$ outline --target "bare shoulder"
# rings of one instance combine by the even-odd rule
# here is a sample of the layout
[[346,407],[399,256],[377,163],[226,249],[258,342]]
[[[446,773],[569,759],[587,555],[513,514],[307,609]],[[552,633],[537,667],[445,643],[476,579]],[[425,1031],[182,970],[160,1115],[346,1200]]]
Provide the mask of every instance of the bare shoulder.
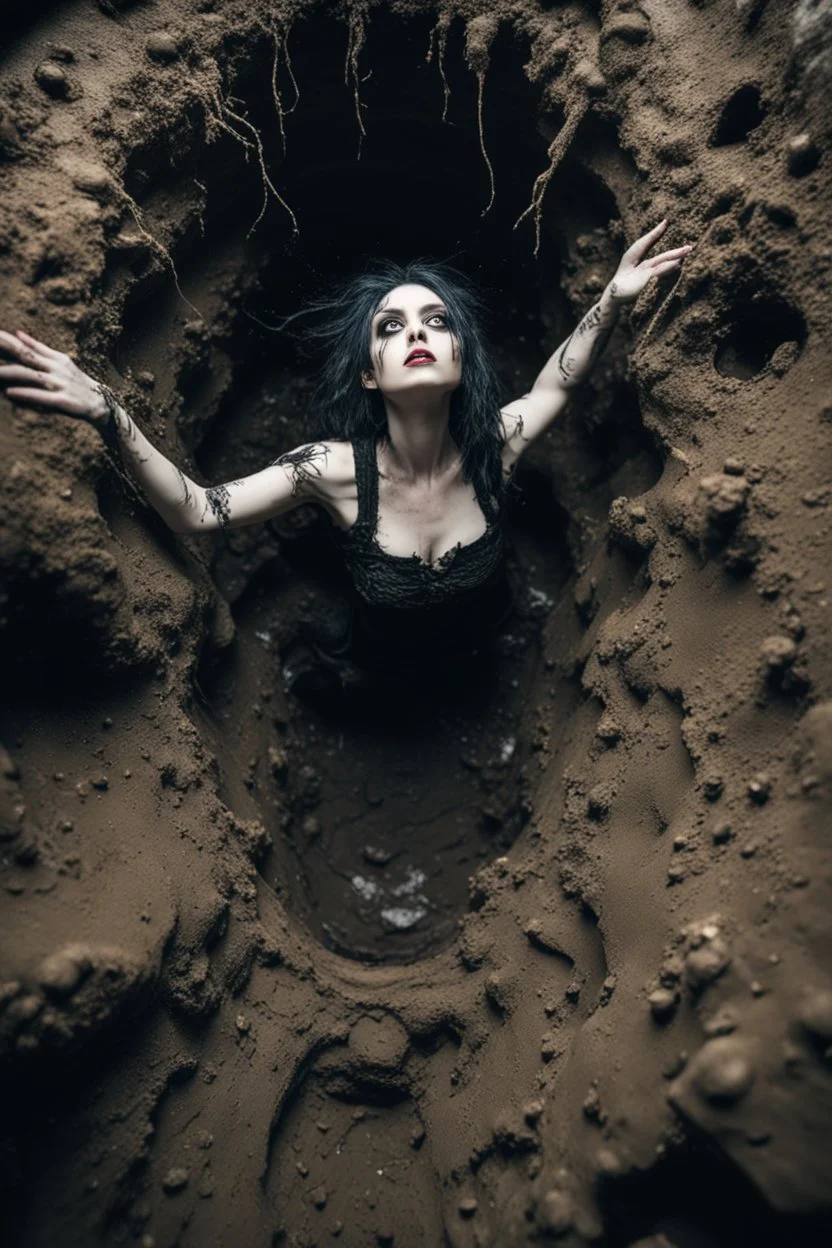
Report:
[[327,439],[302,444],[280,455],[272,464],[282,469],[288,480],[292,495],[297,502],[312,501],[322,504],[332,513],[339,513],[343,502],[353,497],[356,491],[354,457],[351,441],[338,439]]
[[328,440],[317,444],[323,448],[326,458],[326,466],[323,474],[326,480],[334,486],[348,486],[355,480],[355,463],[352,443],[347,440]]

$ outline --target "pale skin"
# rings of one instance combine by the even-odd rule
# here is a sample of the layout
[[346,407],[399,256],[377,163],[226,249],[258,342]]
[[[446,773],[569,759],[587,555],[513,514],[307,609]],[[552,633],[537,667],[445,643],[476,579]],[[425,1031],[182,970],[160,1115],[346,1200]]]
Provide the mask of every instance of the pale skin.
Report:
[[[370,339],[372,370],[362,373],[362,385],[381,392],[387,416],[389,439],[379,445],[379,504],[377,542],[389,553],[434,563],[452,548],[477,540],[487,525],[472,485],[462,479],[460,452],[449,432],[450,400],[461,379],[461,343],[449,328],[443,301],[426,286],[407,284],[391,289],[373,314]],[[349,528],[357,519],[357,495],[352,444],[334,440],[299,445],[257,473],[211,487],[200,486],[155,448],[107,388],[83,372],[70,357],[25,333],[0,331],[0,350],[14,361],[0,365],[0,384],[12,401],[62,413],[104,427],[112,415],[124,460],[150,503],[176,534],[191,534],[263,521],[310,501],[322,505],[340,528]],[[505,405],[500,412],[503,470],[507,477],[526,448],[551,426],[567,404],[571,391],[587,377],[614,328],[621,306],[635,300],[651,279],[677,270],[692,247],[685,246],[651,256],[650,252],[667,227],[666,219],[635,242],[624,254],[613,279],[570,336],[552,354],[527,394]],[[434,356],[419,363],[405,363],[416,349]]]

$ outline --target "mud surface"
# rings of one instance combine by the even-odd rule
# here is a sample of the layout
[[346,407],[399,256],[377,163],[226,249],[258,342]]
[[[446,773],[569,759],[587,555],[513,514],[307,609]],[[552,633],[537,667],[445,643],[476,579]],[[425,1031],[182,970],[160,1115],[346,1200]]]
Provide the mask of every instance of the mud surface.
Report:
[[28,329],[110,384],[156,445],[200,480],[214,483],[258,468],[303,438],[315,363],[269,325],[370,255],[451,257],[483,285],[505,398],[525,392],[549,353],[606,284],[624,242],[667,213],[673,244],[697,243],[681,278],[644,294],[566,415],[525,457],[512,517],[510,572],[517,604],[495,648],[448,686],[358,686],[334,705],[287,692],[286,665],[304,621],[336,619],[345,579],[314,509],[212,538],[176,538],[120,478],[92,427],[0,400],[3,669],[0,1181],[10,1242],[23,1245],[490,1245],[549,1243],[692,1248],[816,1244],[829,1239],[832,1001],[829,942],[832,715],[829,613],[832,482],[829,327],[829,6],[808,0],[582,3],[274,0],[5,6],[0,82],[0,325]]

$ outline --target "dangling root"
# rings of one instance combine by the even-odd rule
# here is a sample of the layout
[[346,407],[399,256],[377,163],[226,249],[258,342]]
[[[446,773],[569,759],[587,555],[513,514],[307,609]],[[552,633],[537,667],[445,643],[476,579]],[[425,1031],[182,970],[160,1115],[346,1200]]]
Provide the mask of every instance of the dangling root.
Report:
[[446,75],[444,62],[447,43],[447,36],[449,21],[447,15],[443,15],[438,20],[430,35],[429,46],[425,60],[429,65],[433,59],[434,41],[436,41],[438,65],[443,86],[443,105],[442,122],[447,121],[447,113],[450,96],[450,89]]
[[535,216],[535,240],[534,256],[538,255],[539,249],[543,198],[549,182],[566,152],[585,113],[588,106],[585,100],[568,113],[560,130],[548,148],[549,164],[545,171],[538,176],[534,184],[531,201],[528,207],[515,222],[514,229],[532,212]]
[[[206,105],[206,120],[208,131],[212,125],[225,132],[243,146],[247,161],[250,149],[257,152],[264,189],[264,199],[260,212],[247,233],[246,238],[250,236],[264,215],[268,202],[269,190],[290,216],[295,234],[300,233],[295,215],[274,186],[267,172],[261,136],[255,126],[229,106],[228,100],[236,98],[230,96],[224,101],[220,90],[221,80],[219,68],[213,61],[209,61],[210,83],[203,88],[191,78],[192,84]],[[248,129],[254,136],[253,142],[237,131],[226,119],[226,114]]]
[[[282,26],[279,30],[271,14],[269,18],[268,30],[274,41],[274,53],[271,78],[272,92],[278,118],[283,153],[286,154],[286,138],[284,126],[284,118],[294,111],[299,101],[299,88],[293,72],[287,43],[288,33]],[[295,100],[290,108],[284,108],[281,98],[277,81],[278,62],[281,48],[295,95]]]
[[201,237],[205,237],[205,231],[204,208],[208,198],[208,194],[207,187],[196,178],[192,176],[192,180],[203,193],[203,199],[198,210],[198,215]]
[[151,248],[161,256],[169,266],[172,273],[176,290],[179,295],[186,304],[202,320],[206,319],[199,309],[189,301],[182,291],[173,259],[166,247],[147,230],[143,223],[139,206],[123,186],[116,186],[117,193],[122,201],[130,209],[140,234],[147,241]]
[[356,8],[351,8],[349,12],[348,43],[345,65],[345,82],[348,86],[352,77],[355,108],[359,131],[359,138],[357,160],[361,158],[362,143],[366,133],[361,115],[361,106],[359,88],[358,58],[366,36],[365,17],[366,11],[363,5]]
[[484,216],[490,210],[495,198],[495,182],[493,169],[485,147],[483,125],[483,100],[485,76],[488,65],[488,54],[491,43],[499,27],[499,17],[491,15],[481,15],[468,22],[466,29],[466,60],[469,67],[477,76],[478,88],[478,126],[481,151],[489,174],[491,193],[489,201],[480,215]]
[[[262,142],[260,134],[256,127],[246,119],[229,108],[226,101],[225,108],[231,118],[248,128],[254,136],[261,172],[265,188],[271,191],[274,196],[291,218],[295,235],[299,233],[299,229],[295,215],[292,210],[279,193],[269,177],[265,164],[265,160]],[[250,236],[263,216],[267,205],[267,192],[264,192],[264,201],[259,214],[247,233],[246,238]]]
[[484,71],[477,74],[478,86],[478,125],[481,150],[489,173],[491,192],[489,202],[483,210],[481,216],[485,215],[493,205],[495,197],[495,182],[493,169],[485,147],[483,128],[483,103],[484,81],[485,76]]

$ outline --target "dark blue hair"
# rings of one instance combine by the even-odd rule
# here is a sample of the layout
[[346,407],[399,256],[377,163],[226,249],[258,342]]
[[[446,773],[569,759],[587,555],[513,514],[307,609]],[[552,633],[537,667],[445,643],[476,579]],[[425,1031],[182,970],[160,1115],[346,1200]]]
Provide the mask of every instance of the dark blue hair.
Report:
[[461,382],[451,396],[449,430],[461,452],[463,478],[497,501],[503,496],[499,384],[487,349],[482,326],[482,298],[469,278],[446,263],[419,259],[403,266],[388,260],[373,261],[365,270],[335,285],[325,297],[313,300],[283,322],[281,327],[301,316],[311,316],[311,321],[298,335],[308,347],[320,349],[322,356],[314,395],[309,434],[315,439],[352,439],[363,436],[387,437],[387,421],[383,398],[378,390],[369,390],[362,384],[361,371],[372,372],[370,341],[372,318],[380,302],[394,287],[411,282],[430,288],[443,302],[447,310],[447,323],[461,345]]

